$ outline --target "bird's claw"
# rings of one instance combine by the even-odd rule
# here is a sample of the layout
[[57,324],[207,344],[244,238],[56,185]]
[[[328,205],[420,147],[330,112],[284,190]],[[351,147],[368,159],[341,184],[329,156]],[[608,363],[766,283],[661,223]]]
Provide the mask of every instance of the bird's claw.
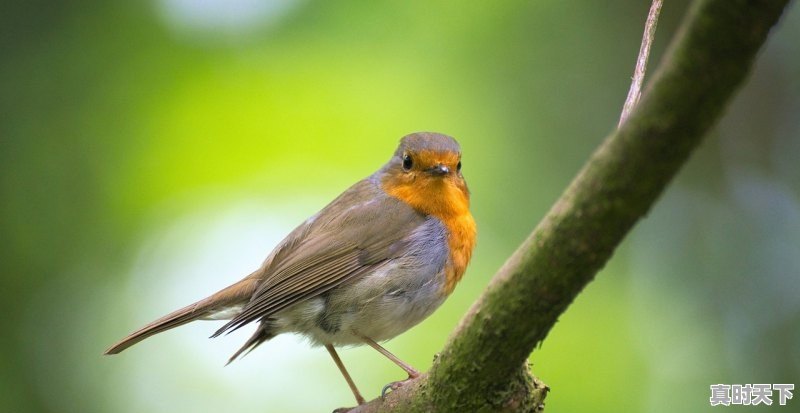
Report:
[[381,399],[384,399],[388,391],[394,391],[398,389],[404,385],[408,382],[414,379],[414,377],[409,377],[408,379],[400,381],[391,382],[384,386],[381,392]]

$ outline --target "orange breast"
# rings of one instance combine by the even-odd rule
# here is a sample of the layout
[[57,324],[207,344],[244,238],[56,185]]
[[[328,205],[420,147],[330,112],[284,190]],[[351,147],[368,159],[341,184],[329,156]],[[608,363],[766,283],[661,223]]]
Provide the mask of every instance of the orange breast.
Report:
[[402,200],[417,210],[440,219],[448,231],[449,256],[445,270],[446,274],[446,283],[443,292],[450,294],[462,277],[470,260],[475,243],[477,230],[475,222],[469,210],[469,198],[466,190],[447,180],[419,180],[410,184],[404,184],[391,180],[383,181],[383,189],[390,195]]
[[467,210],[467,213],[456,218],[451,218],[447,220],[443,220],[449,231],[450,261],[451,265],[447,269],[447,281],[445,287],[446,294],[451,294],[456,285],[461,279],[471,258],[472,253],[476,240],[476,224],[471,214]]

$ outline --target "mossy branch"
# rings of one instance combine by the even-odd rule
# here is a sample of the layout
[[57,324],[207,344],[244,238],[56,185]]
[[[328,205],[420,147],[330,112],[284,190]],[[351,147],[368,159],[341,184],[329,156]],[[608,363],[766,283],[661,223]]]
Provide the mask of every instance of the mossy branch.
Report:
[[694,4],[638,106],[624,124],[604,141],[539,225],[496,274],[485,292],[460,323],[428,374],[387,396],[354,409],[358,412],[420,412],[539,411],[546,392],[545,387],[530,375],[525,362],[536,345],[544,339],[558,318],[607,261],[634,224],[645,215],[714,123],[719,119],[732,96],[745,79],[760,48],[789,0],[703,0]]

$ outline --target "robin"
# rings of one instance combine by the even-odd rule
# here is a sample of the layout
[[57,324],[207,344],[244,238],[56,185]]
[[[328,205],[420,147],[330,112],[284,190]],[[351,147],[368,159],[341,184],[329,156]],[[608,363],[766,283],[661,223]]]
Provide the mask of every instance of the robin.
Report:
[[368,344],[408,373],[409,379],[388,384],[382,392],[400,387],[405,381],[418,377],[420,373],[378,344],[401,334],[427,317],[440,306],[462,277],[470,260],[476,238],[476,224],[469,210],[469,192],[463,175],[459,143],[451,137],[435,133],[415,133],[403,137],[390,161],[370,176],[358,182],[291,232],[272,252],[260,267],[240,281],[206,298],[164,316],[132,333],[106,350],[105,354],[116,354],[150,336],[198,319],[229,319],[212,337],[235,330],[251,322],[259,321],[256,331],[230,359],[228,363],[279,334],[298,333],[325,347],[343,375],[359,404],[365,401],[335,350],[335,346]]

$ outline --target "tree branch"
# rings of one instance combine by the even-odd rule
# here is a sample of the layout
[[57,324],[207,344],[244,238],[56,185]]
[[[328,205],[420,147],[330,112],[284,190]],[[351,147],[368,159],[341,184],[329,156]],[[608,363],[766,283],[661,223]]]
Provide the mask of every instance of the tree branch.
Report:
[[604,141],[539,225],[497,273],[484,293],[463,319],[427,375],[387,396],[386,400],[375,400],[354,410],[358,412],[423,411],[450,412],[479,411],[538,411],[547,389],[532,378],[525,364],[534,347],[545,338],[557,319],[606,262],[633,225],[644,216],[701,139],[721,115],[728,101],[745,78],[770,29],[778,20],[788,0],[704,0],[694,4],[642,100],[625,123]]

